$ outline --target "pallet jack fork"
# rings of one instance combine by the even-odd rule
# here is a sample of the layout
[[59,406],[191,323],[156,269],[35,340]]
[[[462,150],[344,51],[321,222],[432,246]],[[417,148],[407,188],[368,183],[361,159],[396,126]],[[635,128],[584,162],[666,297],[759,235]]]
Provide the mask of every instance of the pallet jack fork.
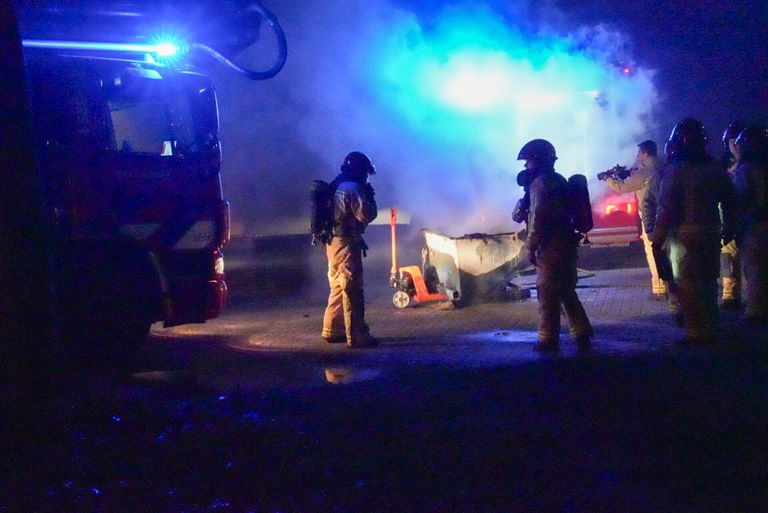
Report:
[[397,268],[396,237],[396,223],[397,217],[396,208],[390,208],[392,266],[389,285],[397,289],[392,300],[394,305],[398,308],[404,308],[410,305],[412,300],[419,303],[433,301],[448,300],[449,298],[443,294],[430,292],[425,281],[421,268],[415,265]]

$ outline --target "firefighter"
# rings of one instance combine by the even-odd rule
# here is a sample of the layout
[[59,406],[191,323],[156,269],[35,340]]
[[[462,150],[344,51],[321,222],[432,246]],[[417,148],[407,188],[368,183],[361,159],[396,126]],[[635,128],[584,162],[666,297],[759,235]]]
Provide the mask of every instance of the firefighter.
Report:
[[[720,257],[720,273],[722,280],[722,294],[721,309],[739,309],[741,305],[741,274],[739,252],[735,240],[722,246]],[[745,127],[740,122],[734,121],[724,131],[722,139],[724,149],[723,162],[727,167],[729,177],[733,180],[733,174],[739,162],[737,149],[735,143],[738,136]]]
[[734,181],[739,209],[737,222],[736,239],[742,253],[741,257],[745,282],[744,294],[745,304],[745,318],[752,322],[765,322],[768,318],[768,134],[763,126],[751,125],[743,130],[736,140],[737,153],[740,159],[739,164],[734,172]]
[[377,207],[372,186],[368,182],[369,176],[375,174],[375,169],[370,159],[364,153],[353,151],[346,156],[340,168],[341,172],[331,185],[335,188],[333,203],[333,235],[326,247],[326,254],[328,262],[328,277],[330,288],[327,306],[324,315],[322,337],[329,343],[346,342],[347,346],[354,348],[375,347],[377,342],[370,334],[365,319],[362,258],[367,248],[362,236],[367,225],[377,217]]
[[559,349],[560,320],[561,304],[568,320],[571,334],[580,350],[590,349],[593,331],[584,309],[575,291],[577,279],[577,247],[581,236],[574,231],[566,199],[567,180],[555,171],[554,164],[557,158],[555,149],[550,142],[537,138],[525,144],[519,152],[518,160],[525,160],[525,169],[521,173],[523,185],[528,187],[529,202],[526,249],[530,263],[537,267],[537,293],[540,313],[537,351],[555,351]]
[[700,121],[688,118],[678,123],[673,129],[665,149],[669,162],[669,168],[661,182],[655,228],[652,243],[655,248],[660,248],[665,242],[669,243],[671,264],[679,298],[685,335],[680,342],[687,345],[702,346],[715,343],[718,324],[717,285],[721,239],[725,244],[734,238],[735,188],[722,164],[706,153],[706,133]]
[[[643,200],[651,180],[656,174],[658,169],[657,146],[653,140],[646,140],[638,144],[637,159],[639,167],[631,169],[628,177],[622,180],[612,176],[606,176],[605,180],[607,185],[616,193],[626,193],[635,192],[639,207],[641,219],[643,214]],[[652,251],[650,240],[644,227],[640,230],[649,269],[651,274],[652,284],[651,299],[664,300],[667,296],[667,283],[660,278]]]

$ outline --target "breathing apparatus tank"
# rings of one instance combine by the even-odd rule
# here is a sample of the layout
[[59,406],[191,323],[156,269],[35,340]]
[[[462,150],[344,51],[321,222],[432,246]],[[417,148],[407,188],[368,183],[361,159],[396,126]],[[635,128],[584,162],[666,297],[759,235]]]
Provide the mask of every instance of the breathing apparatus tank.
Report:
[[322,180],[313,180],[310,188],[311,198],[311,219],[310,232],[312,236],[312,245],[317,245],[317,243],[328,244],[331,240],[333,236],[333,200],[335,189],[332,185]]
[[585,234],[593,228],[593,218],[591,205],[586,177],[582,174],[575,174],[568,178],[567,197],[567,204],[570,211],[571,218],[574,229],[580,233]]

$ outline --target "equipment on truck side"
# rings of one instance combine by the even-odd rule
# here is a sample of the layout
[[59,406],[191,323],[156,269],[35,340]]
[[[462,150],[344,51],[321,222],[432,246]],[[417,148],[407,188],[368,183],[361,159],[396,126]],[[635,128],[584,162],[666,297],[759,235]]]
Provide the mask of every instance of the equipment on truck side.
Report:
[[[43,179],[44,207],[56,224],[52,238],[55,300],[64,339],[74,342],[129,350],[144,341],[153,322],[162,321],[166,327],[218,317],[227,297],[222,249],[229,240],[229,204],[223,198],[220,174],[221,155],[217,98],[211,80],[201,71],[208,66],[221,62],[251,79],[267,79],[281,70],[286,57],[285,39],[275,18],[256,1],[233,0],[224,4],[211,0],[190,3],[179,0],[136,0],[125,2],[106,0],[60,1],[18,2],[19,23],[32,108],[36,155]],[[272,27],[280,45],[274,66],[264,71],[249,71],[235,65],[230,58],[256,41],[262,20]],[[168,27],[179,29],[172,37]]]

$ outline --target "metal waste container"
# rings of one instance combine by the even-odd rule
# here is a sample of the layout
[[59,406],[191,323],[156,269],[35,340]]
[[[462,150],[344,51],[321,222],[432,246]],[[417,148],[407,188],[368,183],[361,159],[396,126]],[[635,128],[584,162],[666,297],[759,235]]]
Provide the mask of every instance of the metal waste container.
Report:
[[493,234],[474,233],[456,237],[451,237],[423,230],[425,241],[423,269],[426,281],[437,282],[439,289],[444,289],[447,296],[454,301],[468,303],[523,299],[530,296],[530,291],[518,287],[510,282],[515,273],[528,265],[523,256],[524,242],[520,237],[521,232]]

